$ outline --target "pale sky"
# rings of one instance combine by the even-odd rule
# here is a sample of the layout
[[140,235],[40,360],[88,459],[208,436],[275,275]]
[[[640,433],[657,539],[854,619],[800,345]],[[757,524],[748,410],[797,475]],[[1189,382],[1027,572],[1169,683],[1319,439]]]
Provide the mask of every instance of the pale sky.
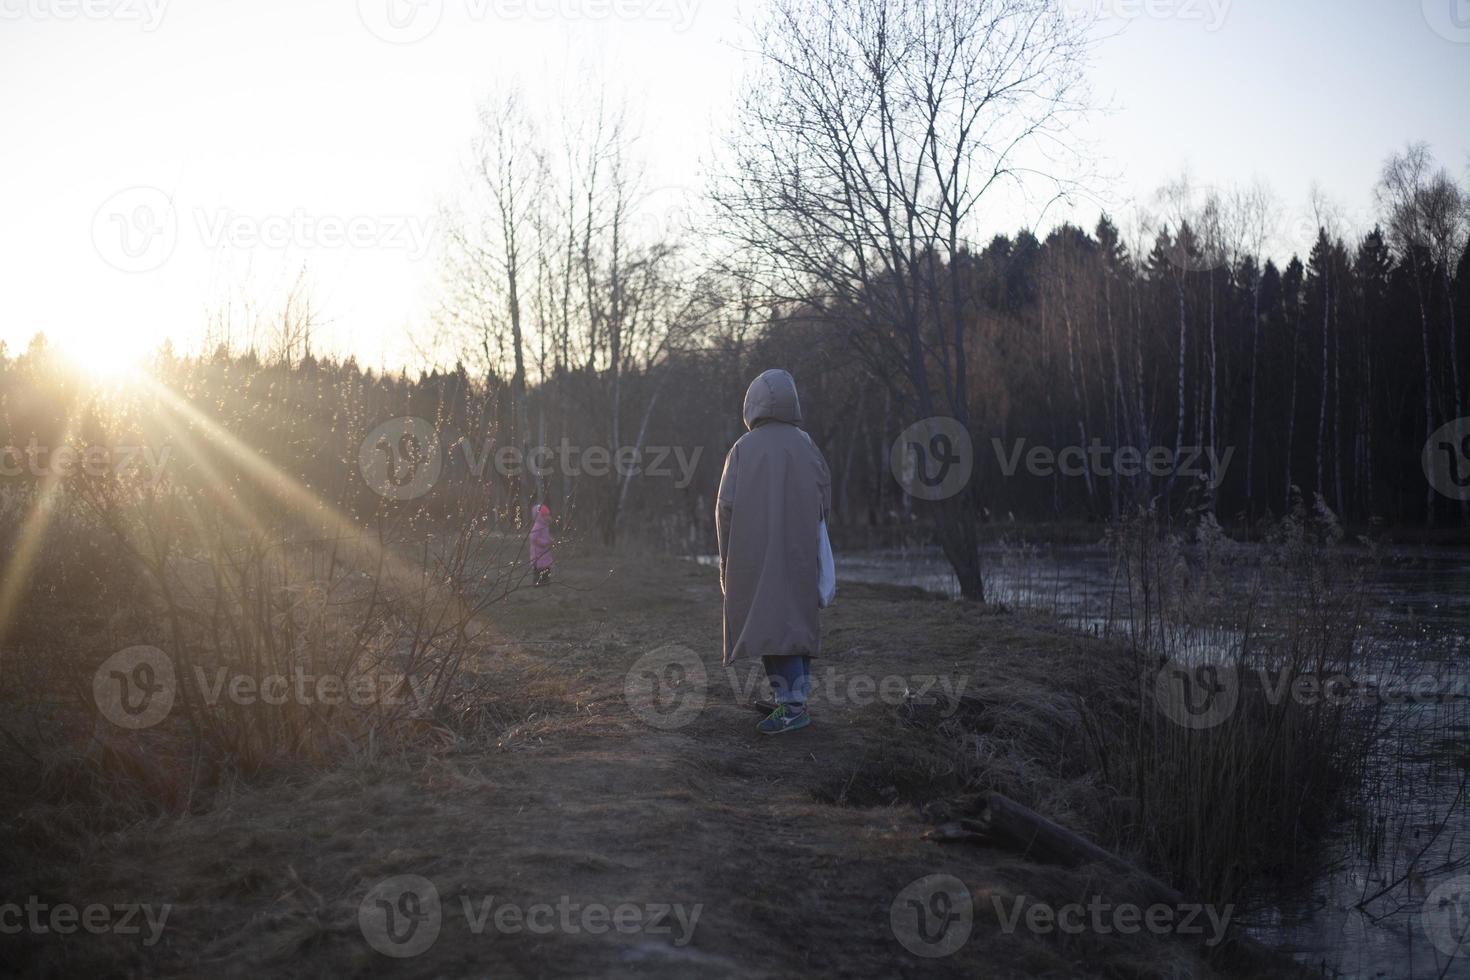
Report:
[[[701,185],[700,169],[723,125],[742,62],[734,47],[741,11],[729,0],[0,0],[0,270],[0,339],[20,348],[40,329],[61,346],[124,356],[170,337],[183,350],[197,344],[207,311],[229,301],[273,308],[303,267],[325,326],[315,340],[320,349],[355,353],[368,366],[413,364],[409,331],[425,331],[437,284],[436,212],[456,192],[479,98],[503,79],[518,79],[540,106],[591,95],[586,67],[611,93],[625,95],[639,120],[654,223]],[[1120,215],[1186,168],[1200,187],[1266,179],[1282,202],[1285,245],[1305,247],[1303,215],[1315,181],[1354,227],[1372,224],[1371,188],[1386,155],[1422,138],[1459,180],[1470,178],[1470,0],[1060,0],[1101,6],[1111,35],[1099,43],[1091,82],[1098,102],[1112,106],[1079,132],[1098,152],[1098,203],[1082,203],[1074,217],[1090,228],[1103,202]],[[1051,225],[1067,212],[1039,215],[1023,200],[996,200],[986,220],[986,233]]]

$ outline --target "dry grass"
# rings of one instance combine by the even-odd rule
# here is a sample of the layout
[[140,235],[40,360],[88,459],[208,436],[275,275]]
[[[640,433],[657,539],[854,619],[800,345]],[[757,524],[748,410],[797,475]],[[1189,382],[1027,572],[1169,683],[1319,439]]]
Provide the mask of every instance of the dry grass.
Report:
[[[472,696],[419,740],[367,741],[328,760],[287,760],[248,779],[228,779],[194,812],[169,811],[101,830],[80,826],[56,849],[68,807],[17,793],[8,803],[8,834],[29,860],[12,868],[6,893],[175,903],[165,941],[150,950],[116,937],[24,937],[18,954],[33,972],[98,970],[153,975],[287,975],[709,976],[1208,977],[1216,975],[1188,943],[1144,936],[1006,934],[996,922],[990,894],[1058,904],[1100,894],[1127,900],[1132,886],[1094,869],[1049,869],[985,847],[939,845],[921,840],[935,810],[954,794],[995,787],[1087,833],[1108,797],[1087,759],[1086,704],[1122,683],[1128,665],[1116,648],[1027,618],[934,599],[912,590],[853,586],[824,617],[826,655],[817,664],[842,691],[855,676],[965,679],[962,702],[882,704],[815,698],[815,726],[785,739],[764,740],[718,666],[718,596],[712,573],[688,563],[592,557],[561,563],[552,589],[512,593],[493,611],[461,673]],[[457,897],[493,895],[504,901],[700,902],[704,913],[688,948],[648,935],[474,935]],[[428,876],[446,899],[445,929],[429,952],[393,962],[367,949],[356,926],[356,906],[376,879],[403,872]],[[941,870],[961,877],[977,898],[975,931],[959,953],[933,962],[912,957],[893,939],[887,906],[908,882]],[[711,674],[708,704],[687,727],[666,731],[645,726],[623,699],[625,676],[639,655],[669,642],[699,651]],[[38,825],[50,828],[45,839],[14,836]]]
[[[1221,904],[1241,902],[1268,881],[1310,880],[1324,869],[1318,845],[1360,783],[1362,768],[1386,727],[1381,704],[1347,699],[1280,697],[1265,686],[1342,675],[1359,678],[1399,671],[1384,648],[1362,642],[1367,613],[1360,571],[1373,552],[1343,550],[1336,520],[1320,503],[1315,512],[1300,508],[1272,528],[1261,545],[1241,546],[1227,539],[1206,513],[1188,533],[1166,532],[1150,514],[1116,525],[1111,536],[1122,588],[1119,606],[1129,617],[1106,628],[1129,646],[1140,683],[1130,697],[1110,699],[1091,718],[1099,770],[1119,803],[1104,836],[1118,848],[1135,852],[1186,891]],[[1197,681],[1207,663],[1238,677],[1238,704],[1216,723],[1196,730],[1177,723],[1160,710],[1154,681],[1161,670],[1185,669]]]

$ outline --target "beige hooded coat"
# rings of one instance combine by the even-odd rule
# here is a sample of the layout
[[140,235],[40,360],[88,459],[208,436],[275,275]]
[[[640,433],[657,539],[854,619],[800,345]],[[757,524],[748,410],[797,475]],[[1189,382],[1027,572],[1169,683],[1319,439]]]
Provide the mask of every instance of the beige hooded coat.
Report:
[[818,586],[818,523],[827,517],[831,504],[831,481],[826,461],[807,433],[798,427],[801,415],[794,379],[784,370],[767,370],[749,385],[742,412],[747,431],[728,452],[718,493],[716,517],[724,607],[723,624],[723,663],[741,659],[802,654],[816,656],[819,651]]

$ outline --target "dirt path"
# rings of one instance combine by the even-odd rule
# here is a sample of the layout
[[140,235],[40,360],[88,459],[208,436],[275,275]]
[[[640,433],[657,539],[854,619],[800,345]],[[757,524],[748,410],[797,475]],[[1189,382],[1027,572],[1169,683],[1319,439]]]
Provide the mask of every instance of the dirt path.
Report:
[[[1063,707],[1045,687],[1050,661],[1088,655],[1086,640],[907,590],[848,587],[824,619],[826,657],[818,663],[813,727],[778,739],[757,736],[752,713],[718,666],[718,594],[712,570],[681,562],[589,560],[564,561],[553,589],[519,592],[497,607],[480,669],[497,683],[497,733],[405,755],[363,753],[328,771],[299,772],[231,793],[209,814],[130,828],[40,886],[54,901],[171,903],[166,929],[153,947],[132,936],[30,937],[59,971],[205,976],[781,977],[792,976],[952,977],[1213,976],[1186,941],[1138,936],[1005,931],[998,912],[1021,894],[1057,905],[1121,888],[1097,875],[1039,867],[990,848],[923,842],[930,821],[920,809],[984,772],[1048,803],[1059,820],[1091,780],[1056,759],[1017,760],[1004,753],[1017,728]],[[973,896],[973,929],[952,918],[946,937],[964,940],[952,954],[925,959],[904,948],[891,913],[917,894],[932,917],[949,911],[932,888],[904,889],[938,873],[957,877]],[[687,674],[659,705],[676,707],[702,694],[705,704],[682,725],[652,724],[626,693],[629,670],[672,643],[696,652],[707,670],[705,685]],[[903,677],[910,689],[962,684],[986,712],[948,720],[881,687],[884,677]]]

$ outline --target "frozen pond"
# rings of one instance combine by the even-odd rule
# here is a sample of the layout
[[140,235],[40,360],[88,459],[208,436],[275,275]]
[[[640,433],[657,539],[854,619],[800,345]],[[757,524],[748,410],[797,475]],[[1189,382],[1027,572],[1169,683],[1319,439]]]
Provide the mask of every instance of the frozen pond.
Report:
[[[1348,978],[1470,977],[1470,959],[1451,963],[1424,938],[1420,908],[1436,885],[1470,871],[1437,872],[1446,863],[1470,854],[1470,810],[1463,785],[1470,763],[1470,682],[1466,678],[1470,649],[1470,551],[1398,548],[1380,553],[1380,560],[1367,570],[1362,592],[1368,599],[1364,642],[1392,649],[1395,660],[1440,678],[1458,678],[1460,697],[1443,705],[1418,705],[1395,719],[1393,749],[1370,763],[1365,795],[1372,800],[1356,823],[1345,823],[1324,848],[1337,869],[1317,880],[1262,899],[1245,917],[1253,934],[1266,943],[1292,951],[1302,962],[1325,969],[1324,976]],[[1126,619],[1126,588],[1113,580],[1113,564],[1103,548],[1053,547],[1018,556],[1014,550],[986,549],[987,597],[1014,606],[1046,610],[1089,632]],[[958,586],[939,549],[856,552],[836,555],[838,581],[908,585],[955,596]],[[1217,641],[1227,649],[1234,635],[1225,628]]]

